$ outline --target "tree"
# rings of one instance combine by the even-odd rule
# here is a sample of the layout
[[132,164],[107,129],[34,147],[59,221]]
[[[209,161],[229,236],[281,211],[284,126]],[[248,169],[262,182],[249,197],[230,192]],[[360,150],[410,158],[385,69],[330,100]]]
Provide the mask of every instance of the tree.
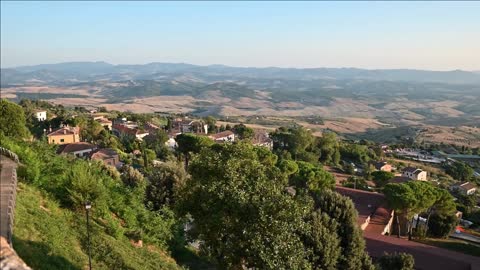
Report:
[[471,167],[466,164],[462,162],[455,162],[451,165],[447,165],[446,172],[446,173],[450,175],[454,178],[462,181],[466,181],[470,180],[473,176],[474,171]]
[[192,237],[201,240],[203,249],[213,258],[217,260],[222,268],[231,269],[236,269],[244,266],[249,268],[254,267],[261,269],[281,269],[306,268],[307,263],[300,237],[295,233],[300,230],[303,220],[303,212],[302,207],[294,202],[292,197],[283,191],[284,175],[277,167],[263,165],[253,146],[241,143],[217,145],[203,149],[200,154],[193,159],[189,167],[192,179],[186,184],[181,196],[180,209],[182,214],[190,213],[193,219],[193,229],[189,232]]
[[173,205],[178,198],[177,196],[179,191],[185,184],[188,175],[182,167],[175,163],[167,162],[154,167],[150,171],[147,175],[148,183],[146,190],[146,203],[149,208],[156,211],[160,210],[165,205]]
[[198,136],[191,134],[181,134],[176,137],[177,147],[177,152],[183,155],[185,160],[185,168],[188,168],[189,161],[191,153],[199,153],[203,147],[207,147],[215,143],[210,139],[208,137]]
[[26,127],[26,122],[24,112],[21,106],[18,105],[5,99],[1,99],[0,105],[1,105],[0,130],[4,134],[11,137],[21,139],[28,137],[29,133]]
[[278,163],[282,170],[270,164],[275,158],[265,157],[269,152],[257,151],[257,147],[244,143],[215,145],[205,148],[193,158],[189,168],[191,176],[181,193],[178,210],[181,215],[189,213],[192,218],[192,229],[188,232],[192,238],[200,241],[204,251],[218,262],[221,268],[230,269],[250,268],[271,269],[372,269],[371,261],[365,250],[365,244],[356,221],[357,217],[352,201],[330,190],[317,190],[310,195],[304,191],[294,196],[285,191],[286,176],[296,169],[287,161]]
[[360,163],[367,163],[370,159],[368,148],[368,147],[364,145],[345,143],[343,143],[340,147],[340,153],[342,157],[342,158],[346,158]]
[[374,269],[368,254],[365,250],[365,242],[359,227],[357,224],[357,212],[353,203],[349,198],[343,196],[336,192],[328,190],[323,190],[311,193],[314,200],[316,210],[326,214],[338,224],[335,231],[331,231],[332,234],[336,234],[338,239],[340,239],[341,256],[338,258],[338,262],[335,269]]
[[242,140],[248,140],[252,139],[254,135],[254,131],[253,129],[248,127],[243,124],[238,124],[233,127],[233,132],[238,135],[238,137]]
[[277,153],[284,151],[288,151],[294,159],[297,159],[299,155],[305,152],[307,148],[311,147],[314,141],[314,138],[310,131],[300,126],[294,126],[296,127],[286,128],[282,127],[271,133],[271,137],[273,141],[273,150]]
[[430,217],[429,224],[429,231],[428,231],[431,236],[443,238],[447,238],[450,234],[455,228],[458,224],[459,220],[456,216],[452,214],[448,215],[443,215],[435,213]]
[[[398,228],[398,237],[400,237],[400,226],[399,215],[401,214],[405,215],[408,221],[410,221],[414,214],[412,211],[416,204],[416,198],[414,193],[410,186],[402,184],[396,184],[390,183],[385,186],[383,191],[386,196],[387,201],[390,207],[395,210],[396,221]],[[408,232],[410,235],[410,226],[408,226]]]
[[414,259],[412,255],[405,253],[396,253],[390,254],[386,253],[381,257],[378,259],[379,270],[413,270],[414,268]]
[[298,171],[291,176],[291,184],[299,188],[311,190],[317,190],[332,189],[335,184],[335,179],[332,174],[326,171],[320,166],[305,162],[301,161],[297,161]]
[[139,171],[134,168],[126,165],[121,168],[121,179],[124,184],[129,187],[133,188],[144,185],[144,179],[143,175]]
[[393,173],[384,171],[375,171],[371,173],[374,182],[376,186],[376,187],[380,188],[384,186],[395,176]]
[[435,197],[436,195],[435,201],[432,205],[427,211],[427,215],[426,228],[425,232],[428,233],[429,227],[429,221],[432,214],[434,213],[438,215],[443,215],[447,216],[452,215],[456,212],[456,205],[453,197],[447,190],[439,188],[435,188]]
[[321,135],[323,136],[317,139],[316,147],[320,150],[320,158],[321,162],[338,164],[338,163],[340,159],[339,145],[337,139],[336,134],[332,132],[328,132]]
[[88,201],[98,205],[105,199],[106,195],[106,191],[104,187],[101,182],[97,178],[94,171],[95,167],[88,163],[83,161],[81,162],[76,162],[68,173],[67,175],[68,183],[67,189],[69,194],[69,201],[75,208],[79,208],[83,207],[84,203]]
[[208,133],[215,133],[216,131],[216,119],[212,116],[208,116],[204,118],[205,122],[208,126]]

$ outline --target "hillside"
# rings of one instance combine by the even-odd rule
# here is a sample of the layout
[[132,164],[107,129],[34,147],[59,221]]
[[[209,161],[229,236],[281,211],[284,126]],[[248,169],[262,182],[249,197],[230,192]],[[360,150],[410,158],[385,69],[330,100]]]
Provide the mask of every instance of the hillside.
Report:
[[[20,257],[30,266],[34,269],[45,270],[85,269],[88,265],[88,257],[86,245],[86,225],[84,216],[67,209],[60,207],[58,203],[47,196],[37,188],[23,183],[19,183],[16,207],[13,246]],[[91,221],[92,235],[92,242],[94,242],[92,269],[181,269],[165,251],[153,245],[147,245],[143,247],[134,247],[127,237],[116,238],[106,233],[106,227],[95,221]]]

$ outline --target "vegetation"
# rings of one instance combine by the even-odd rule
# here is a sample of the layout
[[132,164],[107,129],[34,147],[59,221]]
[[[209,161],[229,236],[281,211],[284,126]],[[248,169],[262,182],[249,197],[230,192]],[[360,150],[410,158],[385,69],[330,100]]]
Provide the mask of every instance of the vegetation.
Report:
[[26,138],[29,133],[26,127],[26,122],[24,112],[21,107],[16,104],[5,99],[1,99],[0,102],[1,109],[0,128],[0,132],[8,136],[20,138]]
[[[253,267],[264,269],[295,268],[311,269],[325,267],[329,269],[358,269],[359,264],[364,269],[371,269],[371,262],[364,250],[364,243],[356,223],[356,212],[351,201],[318,185],[312,190],[305,186],[308,193],[294,197],[284,190],[287,183],[287,171],[291,174],[292,170],[282,170],[275,166],[276,157],[260,148],[241,143],[237,144],[215,145],[203,149],[192,161],[189,168],[191,179],[186,184],[181,197],[180,208],[183,213],[192,215],[192,228],[189,232],[190,237],[201,240],[201,249],[211,257],[215,259],[222,268]],[[299,162],[299,167],[305,165]],[[312,196],[306,195],[311,192]]]
[[391,254],[385,253],[378,261],[379,269],[382,270],[413,270],[414,268],[414,259],[412,255],[405,253],[395,253]]
[[[39,102],[22,101],[20,106],[2,100],[7,114],[26,112],[27,118],[11,126],[21,131],[13,133],[2,129],[0,133],[1,146],[18,153],[22,165],[17,169],[21,186],[29,200],[21,202],[26,207],[20,211],[19,232],[15,236],[27,263],[36,266],[45,263],[75,269],[84,269],[86,249],[84,223],[84,202],[92,201],[92,216],[94,264],[97,269],[166,269],[178,267],[169,256],[174,256],[178,264],[194,269],[216,268],[225,269],[255,268],[264,269],[374,269],[357,222],[357,213],[351,200],[334,192],[335,178],[324,167],[355,174],[341,184],[358,189],[369,190],[367,180],[373,180],[397,215],[397,225],[400,216],[407,220],[407,234],[423,236],[445,237],[458,222],[454,214],[456,208],[463,210],[466,216],[476,217],[473,197],[459,195],[456,203],[448,191],[424,181],[412,181],[402,184],[388,183],[394,174],[375,170],[371,162],[385,156],[378,144],[364,140],[358,142],[340,141],[334,132],[324,132],[321,137],[314,137],[311,130],[295,125],[279,128],[271,133],[274,150],[250,145],[254,130],[242,124],[217,127],[214,117],[204,118],[211,131],[233,130],[240,138],[237,142],[217,144],[204,135],[182,134],[176,137],[177,147],[173,150],[166,146],[168,129],[173,127],[172,118],[164,118],[150,114],[137,114],[103,111],[107,114],[134,119],[139,123],[165,122],[166,127],[139,140],[132,136],[115,136],[87,115],[85,108],[66,109],[62,106]],[[82,139],[104,147],[115,148],[125,165],[119,171],[100,162],[56,155],[56,146],[47,144],[41,130],[48,125],[58,126],[62,122],[82,127]],[[379,260],[380,269],[411,269],[408,255],[394,254]],[[39,106],[58,117],[42,122],[35,122],[33,112]],[[450,173],[469,180],[468,166],[462,162],[451,166]],[[64,244],[52,234],[60,225],[60,220],[66,223]],[[413,219],[416,214],[426,218],[425,227]],[[30,141],[24,140],[29,131],[36,139]],[[33,220],[35,224],[21,225],[27,219]],[[36,224],[43,219],[48,222],[45,226]],[[356,172],[354,163],[364,171]],[[67,244],[75,251],[64,250]],[[116,256],[126,257],[117,261]]]

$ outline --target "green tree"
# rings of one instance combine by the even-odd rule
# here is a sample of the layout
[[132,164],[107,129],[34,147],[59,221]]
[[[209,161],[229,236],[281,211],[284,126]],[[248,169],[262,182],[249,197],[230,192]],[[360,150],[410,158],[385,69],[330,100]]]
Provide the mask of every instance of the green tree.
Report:
[[301,161],[297,161],[298,171],[292,175],[290,180],[291,184],[299,188],[311,190],[317,190],[332,189],[335,184],[335,179],[333,175],[326,171],[320,166],[305,162]]
[[98,206],[100,205],[104,205],[106,198],[106,191],[101,181],[96,177],[95,172],[95,166],[96,165],[81,161],[83,162],[76,162],[72,167],[67,175],[67,188],[69,195],[69,201],[73,207],[77,208],[82,208],[85,202],[89,201]]
[[450,175],[454,178],[461,181],[466,181],[470,180],[473,176],[474,171],[471,167],[466,164],[462,162],[456,162],[451,165],[447,165],[446,172],[446,173]]
[[328,132],[323,134],[322,133],[322,137],[318,138],[316,147],[319,149],[320,153],[320,158],[321,162],[338,164],[340,159],[339,145],[338,142],[336,134],[332,132]]
[[177,147],[176,149],[178,153],[183,155],[185,162],[185,167],[187,170],[189,163],[190,158],[192,153],[199,153],[203,147],[207,147],[215,143],[210,139],[208,137],[198,136],[191,134],[186,134],[181,134],[176,137]]
[[216,259],[222,268],[229,269],[236,269],[243,266],[264,269],[284,269],[307,268],[307,262],[302,243],[300,237],[295,233],[302,228],[304,211],[300,205],[294,202],[292,197],[283,191],[285,182],[283,173],[276,167],[263,165],[253,146],[246,144],[232,144],[217,145],[203,149],[200,154],[193,159],[189,169],[192,178],[186,185],[181,197],[180,209],[183,214],[190,213],[193,219],[193,229],[189,232],[191,236],[202,241],[203,248],[211,257]]
[[21,139],[28,137],[29,135],[28,129],[26,127],[26,121],[24,113],[22,107],[16,104],[5,99],[1,99],[0,105],[1,105],[0,130],[4,134],[11,137]]
[[386,185],[389,181],[389,180],[393,179],[395,175],[393,173],[384,171],[375,171],[371,173],[374,182],[376,186],[376,187],[381,188]]
[[317,191],[312,194],[315,204],[315,210],[325,213],[329,216],[331,220],[335,220],[338,225],[336,226],[337,230],[330,233],[334,234],[335,233],[340,241],[339,245],[341,249],[341,255],[338,259],[336,269],[373,269],[374,267],[368,254],[365,250],[365,242],[357,222],[357,212],[353,203],[350,199],[330,190],[324,190],[320,191]]
[[143,174],[131,166],[126,165],[121,168],[121,179],[124,184],[129,187],[133,188],[141,186],[144,186],[145,182]]
[[254,131],[253,129],[248,127],[243,124],[237,124],[232,129],[235,134],[238,135],[239,139],[244,140],[248,140],[252,139],[254,135]]
[[412,255],[405,253],[396,253],[390,254],[386,253],[381,257],[378,259],[379,270],[413,270],[414,268],[414,259]]
[[434,236],[432,237],[448,238],[448,237],[458,224],[459,220],[456,216],[452,214],[448,215],[443,215],[435,213],[430,217],[429,224],[429,235]]
[[[398,228],[398,237],[400,237],[400,226],[399,215],[401,214],[405,215],[406,219],[410,221],[415,213],[412,212],[412,211],[417,203],[415,195],[412,189],[407,185],[401,184],[397,184],[389,183],[384,187],[383,191],[386,196],[387,201],[390,207],[395,210],[396,221]],[[410,225],[408,228],[408,232],[410,235]]]
[[296,126],[287,129],[283,127],[276,130],[275,132],[271,133],[271,137],[273,141],[273,150],[278,153],[283,151],[287,151],[291,154],[294,159],[297,159],[299,155],[305,152],[307,148],[311,147],[314,141],[314,138],[310,131],[300,126]]
[[178,164],[170,162],[163,163],[152,168],[147,175],[148,183],[146,190],[146,203],[149,208],[156,211],[160,210],[165,205],[173,205],[178,198],[178,192],[185,184],[187,178],[187,174],[182,166],[178,166]]
[[204,118],[205,122],[208,126],[208,133],[215,133],[217,129],[216,126],[216,119],[212,116],[208,116]]

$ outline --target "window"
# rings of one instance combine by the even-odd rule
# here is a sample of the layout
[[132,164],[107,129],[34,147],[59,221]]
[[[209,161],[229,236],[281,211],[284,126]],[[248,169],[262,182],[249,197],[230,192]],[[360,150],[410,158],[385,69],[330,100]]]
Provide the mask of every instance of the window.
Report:
[[64,139],[60,139],[60,142],[64,142]]

